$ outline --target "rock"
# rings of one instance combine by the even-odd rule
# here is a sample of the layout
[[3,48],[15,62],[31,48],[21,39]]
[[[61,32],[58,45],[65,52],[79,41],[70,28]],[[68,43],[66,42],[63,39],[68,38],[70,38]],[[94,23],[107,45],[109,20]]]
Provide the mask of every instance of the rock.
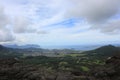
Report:
[[106,60],[106,64],[104,66],[100,66],[91,71],[94,76],[96,79],[97,80],[97,79],[100,80],[120,80],[120,56],[115,56],[111,57]]

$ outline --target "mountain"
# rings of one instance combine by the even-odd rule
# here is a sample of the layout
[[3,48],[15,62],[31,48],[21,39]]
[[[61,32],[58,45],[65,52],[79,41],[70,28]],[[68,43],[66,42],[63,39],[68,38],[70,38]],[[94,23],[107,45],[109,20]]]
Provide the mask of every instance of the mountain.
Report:
[[112,45],[106,45],[108,46],[103,46],[99,48],[93,50],[82,52],[89,55],[93,55],[107,57],[112,56],[120,54],[120,48],[118,47],[116,47]]
[[4,50],[4,46],[0,45],[0,51],[3,50]]
[[12,45],[4,45],[4,46],[9,48],[13,48],[17,49],[15,48],[21,49],[34,48],[40,48],[40,46],[39,45],[31,44],[23,45],[19,46],[19,45],[14,44]]
[[1,45],[0,46],[0,58],[9,58],[18,57],[22,56],[22,54],[18,52],[14,49],[5,47]]
[[0,53],[5,52],[6,52],[10,49],[1,45],[0,46]]

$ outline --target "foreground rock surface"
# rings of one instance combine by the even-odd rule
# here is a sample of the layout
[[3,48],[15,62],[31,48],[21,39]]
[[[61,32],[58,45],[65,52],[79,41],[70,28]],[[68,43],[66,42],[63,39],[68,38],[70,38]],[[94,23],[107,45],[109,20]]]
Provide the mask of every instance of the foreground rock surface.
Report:
[[[0,80],[120,80],[120,58],[119,56],[117,56],[112,57],[106,60],[106,64],[103,66],[98,66],[93,69],[91,69],[91,71],[89,73],[85,74],[79,72],[74,72],[68,71],[70,72],[59,71],[48,69],[44,67],[42,67],[39,65],[33,66],[35,65],[23,65],[19,60],[15,59],[0,59]],[[77,75],[75,74],[77,73]]]
[[0,80],[71,80],[71,74],[68,72],[57,72],[53,70],[48,69],[40,66],[39,64],[38,66],[36,65],[37,66],[31,65],[23,65],[15,59],[0,59]]
[[92,72],[92,74],[95,78],[95,80],[120,80],[120,56],[112,56],[114,57],[110,57],[110,58],[106,60],[106,64],[103,66],[95,68]]

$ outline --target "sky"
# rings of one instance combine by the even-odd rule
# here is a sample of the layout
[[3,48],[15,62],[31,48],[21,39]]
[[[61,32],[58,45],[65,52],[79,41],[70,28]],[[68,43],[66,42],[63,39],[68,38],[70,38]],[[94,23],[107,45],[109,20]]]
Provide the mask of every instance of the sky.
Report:
[[119,44],[120,40],[120,0],[0,0],[0,44],[17,44],[21,45],[26,44],[50,45],[81,45],[102,44]]

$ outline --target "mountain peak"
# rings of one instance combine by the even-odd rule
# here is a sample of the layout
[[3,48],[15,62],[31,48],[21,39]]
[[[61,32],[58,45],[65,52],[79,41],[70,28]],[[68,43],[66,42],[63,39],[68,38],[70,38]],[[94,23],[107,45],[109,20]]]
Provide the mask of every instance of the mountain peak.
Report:
[[108,49],[109,50],[118,48],[112,45],[105,45],[107,46],[103,46],[95,50],[104,50]]
[[105,56],[103,57],[108,57],[120,54],[120,48],[112,45],[105,45],[107,46],[103,46],[94,50],[88,51],[83,53],[92,54],[96,53],[98,55]]
[[14,44],[12,45],[4,45],[5,47],[12,48],[24,49],[31,48],[40,48],[40,46],[35,44],[31,44],[21,45]]
[[4,49],[4,46],[0,45],[0,50]]
[[105,46],[103,47],[115,47],[115,46],[110,44]]

